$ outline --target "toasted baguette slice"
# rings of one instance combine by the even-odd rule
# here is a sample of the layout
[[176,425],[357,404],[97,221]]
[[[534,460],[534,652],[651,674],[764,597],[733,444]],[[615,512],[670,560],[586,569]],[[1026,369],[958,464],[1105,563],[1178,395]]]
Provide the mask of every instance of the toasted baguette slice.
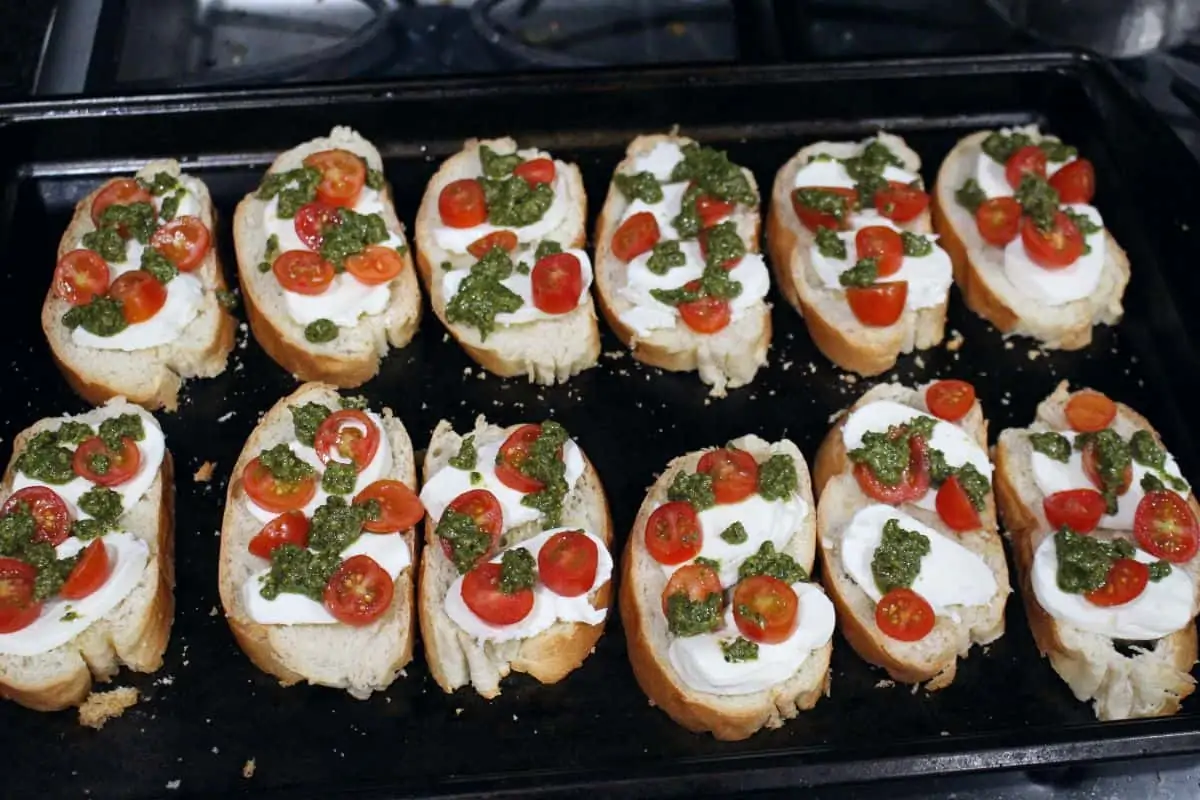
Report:
[[[426,517],[425,546],[422,553],[419,604],[422,639],[430,671],[440,687],[448,694],[468,684],[488,700],[500,695],[500,681],[513,671],[526,673],[544,684],[557,683],[582,664],[603,632],[604,624],[556,621],[549,629],[531,637],[503,642],[479,642],[452,621],[445,611],[445,596],[459,574],[435,535],[437,520]],[[584,471],[563,503],[562,526],[580,526],[601,539],[611,549],[613,525],[601,480],[584,454]],[[504,428],[488,424],[482,416],[477,419],[474,430],[460,436],[444,419],[435,428],[425,457],[423,476],[427,482],[458,453],[464,436],[474,433],[476,448],[506,439],[519,425]],[[536,522],[505,531],[505,545],[515,544],[541,532]],[[597,589],[591,603],[595,609],[607,609],[611,602],[611,580]]]
[[[190,274],[201,280],[205,292],[198,316],[174,342],[136,351],[101,350],[76,344],[61,318],[72,307],[49,287],[42,307],[41,322],[55,361],[73,390],[95,406],[119,396],[152,410],[158,408],[177,409],[179,391],[185,379],[196,377],[213,377],[223,372],[234,343],[235,319],[220,304],[217,292],[227,289],[216,242],[216,213],[206,186],[196,179],[201,218],[213,237],[212,245],[203,260]],[[71,221],[60,240],[58,258],[79,247],[83,235],[96,229],[91,214],[92,203],[104,186],[100,186],[79,201]],[[177,178],[182,174],[179,163],[173,159],[148,162],[136,175],[148,181],[161,171]]]
[[[1055,534],[1044,514],[1042,494],[1033,477],[1028,434],[1034,430],[1069,430],[1064,408],[1071,394],[1065,380],[1038,406],[1033,425],[1026,429],[1005,429],[1000,435],[994,453],[996,467],[995,488],[1002,520],[1012,542],[1026,613],[1037,646],[1080,701],[1091,700],[1096,715],[1100,721],[1176,714],[1182,701],[1195,690],[1195,680],[1190,673],[1198,657],[1196,627],[1192,624],[1156,641],[1152,649],[1133,652],[1120,650],[1112,639],[1077,627],[1051,616],[1040,604],[1032,587],[1033,556],[1045,538]],[[1149,430],[1161,446],[1163,442],[1145,417],[1120,402],[1114,427],[1125,437],[1137,429]],[[1200,585],[1200,564],[1196,558],[1180,566]],[[1186,499],[1196,517],[1200,512],[1194,493]],[[1093,536],[1116,536],[1099,530]],[[1193,617],[1200,608],[1193,608]]]
[[[988,604],[958,610],[962,622],[939,616],[932,634],[910,644],[885,636],[875,624],[875,603],[842,568],[840,542],[844,529],[858,510],[875,502],[862,493],[852,473],[853,466],[846,453],[842,431],[849,412],[877,401],[890,400],[929,413],[924,399],[926,386],[911,388],[885,382],[872,388],[841,415],[820,446],[814,465],[814,481],[819,496],[818,519],[822,580],[837,609],[841,631],[858,654],[869,662],[886,669],[893,679],[906,683],[927,682],[926,688],[931,691],[946,687],[955,679],[958,657],[965,657],[973,644],[987,644],[1005,634],[1004,609],[1011,586],[1001,538],[998,532],[995,499],[989,491],[984,509],[980,513],[981,529],[964,533],[953,533],[935,513],[904,503],[902,510],[979,555],[995,575],[997,591]],[[978,400],[958,423],[987,452],[987,421]]]
[[[427,185],[416,220],[417,264],[434,312],[470,357],[487,370],[502,377],[526,376],[530,381],[548,385],[566,381],[572,376],[596,364],[601,349],[595,311],[590,294],[573,310],[553,318],[515,325],[499,325],[485,338],[472,326],[448,322],[445,308],[450,299],[443,291],[442,264],[448,262],[459,268],[467,268],[478,260],[466,254],[449,252],[438,246],[434,232],[441,224],[438,202],[442,189],[453,181],[480,176],[479,148],[486,146],[502,154],[517,152],[518,143],[510,138],[489,140],[468,140],[461,151],[446,160]],[[564,249],[582,249],[586,243],[587,198],[578,166],[558,162],[558,169],[567,185],[568,202],[567,213],[557,228],[541,238],[555,241]]]
[[[763,728],[777,728],[815,705],[821,695],[829,693],[832,641],[811,652],[792,676],[768,689],[751,694],[723,695],[697,691],[686,685],[667,656],[671,639],[662,610],[662,594],[667,583],[662,568],[645,549],[645,528],[654,509],[666,501],[668,490],[678,472],[694,471],[704,451],[696,451],[673,459],[649,490],[628,537],[623,558],[620,591],[620,609],[630,659],[636,679],[650,701],[682,726],[693,732],[711,732],[716,739],[731,741],[746,739]],[[730,443],[764,462],[774,451],[793,456],[798,478],[798,490],[808,509],[802,524],[780,550],[790,556],[811,575],[817,535],[811,481],[804,457],[790,440],[782,440],[774,446],[754,435],[747,435]]]
[[[272,272],[262,273],[258,268],[265,258],[267,236],[263,223],[268,203],[257,197],[257,189],[246,195],[237,207],[234,218],[234,237],[240,282],[251,330],[259,344],[278,364],[301,380],[327,382],[342,389],[360,386],[378,373],[380,361],[391,347],[404,348],[416,333],[421,317],[420,294],[409,247],[401,257],[403,269],[391,283],[389,302],[381,313],[362,317],[354,327],[340,327],[336,339],[319,345],[305,339],[305,327],[295,322],[287,312],[282,289]],[[370,169],[383,171],[382,157],[373,144],[349,127],[336,126],[327,137],[318,137],[279,154],[267,173],[283,172],[302,167],[305,157],[324,150],[345,149],[362,157]],[[389,232],[404,237],[404,228],[394,209],[390,184],[382,192],[383,219]]]
[[[897,322],[887,327],[866,326],[850,310],[844,291],[826,287],[811,264],[809,250],[815,235],[800,222],[793,209],[791,197],[797,172],[817,153],[826,153],[841,158],[857,155],[862,149],[861,143],[821,141],[802,148],[776,173],[767,225],[767,242],[776,282],[782,294],[804,319],[810,336],[822,353],[841,368],[867,376],[879,374],[892,367],[900,354],[933,347],[943,339],[948,296],[938,305],[917,310],[906,308]],[[921,163],[919,156],[899,137],[881,132],[877,138],[904,162],[904,169],[919,174]],[[930,214],[926,211],[902,227],[917,233],[931,233]]]
[[[752,381],[758,369],[765,364],[772,331],[769,306],[765,301],[751,308],[740,318],[714,334],[701,334],[693,331],[680,321],[673,328],[655,330],[648,336],[640,336],[620,319],[620,314],[633,306],[618,293],[625,282],[626,263],[612,254],[611,241],[630,202],[611,182],[607,196],[596,225],[595,240],[595,272],[597,295],[601,309],[610,327],[639,361],[668,371],[697,371],[702,381],[712,386],[712,396],[724,396],[727,389],[746,385]],[[672,141],[681,146],[694,143],[691,138],[675,135],[639,135],[628,145],[625,159],[616,167],[616,172],[631,171],[635,158],[649,153],[659,142]],[[750,216],[751,224],[738,226],[748,252],[759,252],[760,217],[756,209]],[[752,188],[758,197],[758,188],[752,171],[742,168]]]
[[1049,306],[1020,291],[1008,278],[1004,270],[1002,249],[988,244],[981,237],[973,214],[957,203],[955,194],[968,178],[972,178],[982,142],[993,131],[979,131],[960,140],[941,164],[932,200],[934,225],[954,265],[955,280],[969,309],[995,325],[1002,333],[1027,336],[1040,340],[1046,348],[1076,350],[1091,343],[1093,326],[1100,324],[1115,325],[1123,315],[1122,298],[1130,277],[1130,265],[1126,254],[1106,229],[1106,257],[1099,285],[1089,297],[1058,306]]
[[[142,539],[149,547],[149,559],[137,584],[116,606],[69,642],[37,656],[0,655],[0,695],[35,710],[51,711],[81,704],[91,692],[93,680],[109,681],[122,666],[140,672],[154,672],[161,667],[174,615],[174,498],[173,465],[170,450],[166,450],[157,474],[144,496],[121,516],[117,527]],[[78,416],[42,419],[16,436],[12,459],[5,472],[0,495],[6,499],[12,491],[16,459],[36,432],[58,429],[67,418],[94,425],[113,413],[135,413],[141,409],[121,398],[114,398],[101,408]]]
[[[363,699],[391,684],[412,659],[414,567],[405,568],[395,579],[393,602],[379,619],[361,627],[339,624],[268,625],[254,622],[245,611],[241,588],[266,563],[248,551],[249,541],[264,527],[246,508],[241,477],[246,464],[263,450],[294,438],[290,406],[312,402],[339,409],[337,390],[331,385],[308,382],[275,404],[252,432],[233,469],[224,509],[219,556],[219,592],[227,621],[239,645],[258,668],[278,678],[285,687],[304,680],[312,684],[344,689],[353,697]],[[412,444],[401,421],[386,407],[380,413],[393,461],[383,477],[400,481],[416,491],[416,473]],[[413,528],[402,533],[415,566],[416,540]]]

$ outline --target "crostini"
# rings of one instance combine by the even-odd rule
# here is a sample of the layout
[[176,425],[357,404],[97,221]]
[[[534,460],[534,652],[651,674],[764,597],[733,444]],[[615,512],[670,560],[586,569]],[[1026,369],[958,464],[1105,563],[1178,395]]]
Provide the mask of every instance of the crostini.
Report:
[[1122,298],[1130,276],[1129,259],[1105,227],[1099,211],[1092,205],[1096,181],[1093,166],[1070,146],[1031,127],[976,132],[960,140],[940,166],[933,205],[934,224],[954,262],[954,276],[968,307],[1003,332],[1036,338],[1047,348],[1073,350],[1089,345],[1096,324],[1116,325],[1123,313]]
[[819,498],[817,532],[824,586],[837,607],[840,630],[861,658],[885,669],[894,680],[906,683],[925,682],[927,691],[941,689],[954,681],[958,658],[966,656],[973,644],[989,644],[1005,633],[1004,606],[1011,590],[991,485],[993,467],[987,455],[987,423],[972,386],[964,381],[942,380],[915,389],[887,383],[870,389],[843,414],[820,447],[813,470]]
[[742,740],[763,728],[775,728],[813,706],[828,690],[835,608],[811,577],[815,542],[815,516],[810,477],[803,455],[786,439],[772,444],[750,434],[717,449],[690,453],[673,460],[651,488],[642,505],[627,542],[622,569],[620,607],[629,656],[637,681],[652,702],[689,731],[710,732],[720,740]]
[[811,338],[824,355],[841,368],[864,375],[874,375],[891,368],[900,354],[933,347],[943,339],[949,288],[953,279],[950,258],[930,231],[929,198],[922,188],[919,156],[900,138],[883,132],[862,142],[820,142],[804,147],[776,173],[766,235],[776,282],[785,298],[803,317]]
[[1027,617],[1038,648],[1080,701],[1091,701],[1099,720],[1170,715],[1194,689],[1195,681],[1190,673],[1197,660],[1197,582],[1200,578],[1200,523],[1196,497],[1151,423],[1132,409],[1088,388],[1072,392],[1064,381],[1038,407],[1030,428],[1003,430],[996,446],[996,491],[1001,515],[1013,545]]
[[372,411],[358,398],[340,396],[330,384],[308,383],[275,404],[253,431],[233,469],[225,505],[219,554],[219,590],[227,621],[238,642],[254,664],[287,685],[301,681],[342,689],[360,699],[389,686],[412,658],[415,526],[424,515],[417,495],[413,447],[403,424],[387,409]]
[[56,710],[81,703],[89,693],[94,679],[108,681],[123,666],[139,672],[154,672],[161,666],[174,614],[173,514],[174,496],[172,461],[161,429],[151,414],[120,397],[83,415],[44,419],[17,435],[0,493],[5,499],[0,508],[0,695],[36,710]]
[[72,389],[95,406],[119,396],[150,409],[176,409],[180,387],[186,378],[215,376],[223,372],[234,343],[235,322],[225,307],[228,298],[215,240],[215,214],[207,187],[197,178],[182,174],[176,160],[151,161],[132,178],[112,179],[80,200],[59,245],[57,266],[42,308],[41,323],[53,357]]
[[431,673],[445,693],[469,685],[485,699],[500,694],[500,681],[512,671],[525,672],[544,684],[557,683],[582,664],[603,632],[611,595],[611,518],[602,484],[588,458],[563,427],[553,421],[500,428],[479,417],[472,432],[460,436],[444,419],[435,429],[425,459],[422,501],[428,513],[422,561],[419,608],[423,644]]
[[512,138],[466,142],[462,150],[445,161],[427,186],[416,220],[417,262],[435,313],[471,358],[487,370],[502,377],[527,376],[530,381],[552,385],[596,364],[601,348],[591,293],[592,264],[585,250],[587,199],[578,168],[537,149],[520,149]]
[[723,152],[678,135],[642,135],[630,142],[624,160],[618,165],[595,229],[596,281],[600,306],[611,328],[639,361],[670,371],[697,371],[714,396],[723,396],[727,389],[749,384],[765,361],[771,338],[771,320],[765,297],[770,281],[759,247],[760,199],[753,173],[731,162]]
[[412,339],[420,322],[421,301],[411,253],[393,205],[380,154],[373,144],[350,128],[338,126],[328,136],[310,140],[277,156],[259,187],[240,202],[234,216],[234,240],[247,317],[255,339],[275,361],[302,381],[323,381],[342,388],[354,388],[373,378],[390,347],[402,348]]

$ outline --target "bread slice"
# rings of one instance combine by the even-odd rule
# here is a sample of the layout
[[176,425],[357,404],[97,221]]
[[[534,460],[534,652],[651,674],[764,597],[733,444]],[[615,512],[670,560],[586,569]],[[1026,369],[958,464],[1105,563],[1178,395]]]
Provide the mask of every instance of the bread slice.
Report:
[[[420,294],[412,263],[411,247],[402,255],[403,269],[391,283],[389,303],[381,313],[362,317],[354,327],[340,327],[336,340],[318,344],[306,340],[303,326],[296,323],[287,312],[283,291],[273,274],[258,271],[266,252],[264,217],[268,203],[256,197],[257,189],[244,197],[237,207],[234,218],[234,238],[240,282],[248,320],[255,338],[271,358],[302,381],[323,381],[344,389],[360,386],[378,373],[380,361],[391,347],[400,348],[408,344],[417,331],[421,316]],[[345,149],[362,157],[370,169],[384,170],[381,154],[372,143],[348,127],[336,126],[327,137],[318,137],[279,154],[267,173],[282,172],[302,167],[305,157],[324,150]],[[382,192],[383,219],[389,232],[404,237],[404,227],[397,217],[389,183]]]
[[[93,680],[109,681],[122,666],[140,672],[154,672],[161,667],[174,615],[174,497],[173,466],[170,451],[166,450],[157,474],[142,498],[122,515],[118,527],[142,539],[149,548],[149,559],[137,584],[116,606],[70,641],[47,652],[32,656],[0,655],[0,695],[37,711],[58,710],[83,703],[92,689]],[[68,417],[42,419],[15,436],[12,460],[6,469],[0,494],[6,499],[12,491],[16,460],[35,433],[59,428]],[[108,416],[141,411],[123,398],[114,398],[101,408],[71,418],[94,426]]]
[[[557,683],[581,665],[593,649],[604,629],[604,623],[593,625],[577,622],[556,621],[550,628],[532,637],[504,642],[479,642],[456,625],[445,612],[445,596],[459,574],[435,535],[437,520],[427,516],[425,527],[425,545],[421,561],[419,610],[422,637],[427,663],[436,682],[447,694],[468,685],[488,700],[500,695],[500,681],[513,671],[525,673],[545,684]],[[596,470],[584,455],[584,471],[563,503],[562,526],[578,526],[600,538],[611,550],[612,522],[604,490]],[[504,428],[488,424],[481,415],[472,431],[460,435],[443,419],[434,430],[425,458],[423,476],[426,482],[447,465],[448,460],[458,453],[464,436],[474,433],[476,448],[505,439],[520,425]],[[505,531],[506,546],[517,543],[541,532],[536,522]],[[597,609],[608,609],[612,591],[611,580],[597,589],[591,605]]]
[[[633,356],[644,363],[670,371],[697,371],[702,381],[712,386],[711,395],[725,396],[726,390],[749,384],[765,362],[772,332],[769,305],[764,301],[715,334],[697,334],[680,321],[674,328],[654,330],[649,336],[641,336],[620,319],[620,314],[633,306],[618,293],[625,282],[625,263],[611,253],[612,236],[618,228],[629,202],[614,183],[610,183],[607,197],[596,224],[595,239],[595,269],[597,296],[605,319],[624,345],[632,349]],[[691,138],[670,134],[639,135],[627,146],[625,159],[616,167],[616,172],[631,172],[635,158],[649,153],[659,142],[674,142],[681,146],[694,143]],[[756,210],[749,217],[750,223],[739,226],[739,232],[749,252],[759,252],[760,217]],[[758,197],[757,183],[750,170],[742,168],[752,189]]]
[[[1027,617],[1038,648],[1080,701],[1091,700],[1098,720],[1108,720],[1171,715],[1179,710],[1181,702],[1195,690],[1195,680],[1190,673],[1198,657],[1196,627],[1192,623],[1156,642],[1150,650],[1122,651],[1108,637],[1081,629],[1051,616],[1040,604],[1031,586],[1034,555],[1045,538],[1054,534],[1042,507],[1043,496],[1032,476],[1030,430],[1069,430],[1064,408],[1071,393],[1065,380],[1038,406],[1032,428],[1003,430],[995,447],[995,488],[1002,520],[1011,540]],[[1126,405],[1119,402],[1116,426],[1120,430],[1144,429],[1150,431],[1161,446],[1163,442],[1147,419]],[[1200,564],[1196,558],[1178,566],[1200,582]],[[1186,500],[1199,519],[1200,509],[1193,493]],[[1200,608],[1193,607],[1193,617]]]
[[[956,676],[957,658],[965,657],[973,644],[988,644],[1005,634],[1004,608],[1011,589],[1001,536],[998,532],[995,499],[989,492],[985,507],[980,513],[981,529],[964,533],[953,533],[940,519],[937,513],[905,503],[901,510],[979,555],[995,575],[998,590],[987,605],[958,609],[959,623],[940,615],[932,633],[917,642],[907,643],[885,636],[875,623],[875,603],[842,568],[840,541],[845,529],[857,511],[875,502],[862,492],[852,474],[853,466],[846,453],[842,431],[850,412],[876,401],[895,401],[929,414],[924,398],[926,386],[911,388],[885,382],[872,388],[843,413],[822,442],[814,466],[814,479],[819,498],[818,519],[822,580],[836,606],[841,632],[864,660],[886,669],[893,679],[905,683],[925,682],[930,692],[948,686]],[[957,423],[987,452],[987,422],[978,401]]]
[[[304,680],[312,684],[344,689],[359,700],[390,685],[412,659],[414,568],[405,568],[395,580],[393,602],[379,619],[362,627],[339,624],[266,625],[251,620],[244,607],[242,587],[265,563],[248,551],[249,541],[264,527],[246,508],[241,476],[247,463],[265,449],[294,438],[290,406],[313,402],[338,409],[338,393],[332,385],[308,382],[277,402],[265,415],[249,437],[233,469],[225,503],[219,554],[219,592],[227,621],[239,645],[257,667],[278,678],[285,687]],[[391,451],[392,464],[382,474],[387,478],[402,481],[416,492],[416,473],[412,444],[402,422],[386,407],[380,414]],[[402,534],[416,564],[416,536],[411,528]]]
[[[778,728],[801,712],[812,708],[821,696],[829,693],[832,641],[811,652],[791,678],[768,689],[751,694],[723,695],[696,691],[685,684],[668,659],[668,649],[671,641],[661,603],[666,581],[661,565],[645,550],[645,528],[655,508],[667,501],[667,492],[677,473],[694,471],[704,451],[696,451],[673,459],[649,490],[641,506],[626,543],[620,589],[620,608],[629,656],[636,679],[651,702],[688,730],[695,732],[711,732],[715,738],[728,741],[744,740],[763,728]],[[791,455],[796,465],[799,492],[809,511],[782,550],[812,575],[816,529],[811,481],[804,457],[792,442],[783,439],[774,446],[754,435],[743,436],[730,444],[751,453],[760,463],[776,452]]]
[[[447,321],[446,306],[450,299],[443,294],[442,264],[448,262],[458,268],[467,268],[478,260],[466,254],[449,252],[438,246],[434,232],[441,224],[438,201],[442,189],[452,181],[480,176],[479,149],[486,146],[502,154],[517,152],[518,143],[508,137],[499,139],[466,141],[462,150],[446,160],[427,185],[416,219],[417,264],[434,312],[471,358],[487,370],[501,377],[525,376],[532,382],[543,384],[559,383],[596,364],[601,349],[595,311],[590,295],[572,311],[549,319],[514,325],[499,325],[484,339],[477,328]],[[559,171],[566,182],[569,201],[566,216],[557,228],[542,238],[553,240],[564,249],[580,249],[586,245],[587,198],[578,166],[559,163]]]
[[[202,281],[204,292],[199,314],[175,342],[137,351],[101,350],[76,344],[61,318],[72,307],[48,288],[41,312],[42,329],[50,345],[52,357],[73,390],[95,406],[119,396],[150,409],[164,408],[174,411],[178,405],[178,394],[185,378],[212,377],[223,372],[234,343],[235,320],[221,305],[217,293],[227,288],[218,253],[215,210],[206,186],[196,179],[201,218],[212,236],[212,245],[202,262],[191,274]],[[61,238],[57,254],[58,258],[79,247],[82,236],[96,229],[91,216],[92,203],[101,190],[102,185],[79,201],[71,221]],[[178,179],[182,170],[176,160],[151,161],[138,171],[137,176],[148,181],[162,171]]]
[[[847,303],[844,291],[826,287],[811,264],[809,249],[816,237],[799,220],[794,211],[791,198],[797,173],[816,154],[825,153],[841,158],[857,155],[862,150],[862,143],[821,141],[802,148],[776,173],[767,225],[767,242],[776,283],[784,297],[804,319],[810,336],[823,354],[841,368],[866,376],[879,374],[892,367],[900,354],[933,347],[943,339],[948,297],[937,305],[917,310],[906,308],[897,322],[887,327],[866,326],[857,319]],[[921,164],[919,156],[899,137],[881,132],[877,138],[903,161],[905,170],[919,174]],[[902,227],[917,233],[927,234],[932,231],[930,215],[927,211]]]
[[972,177],[982,142],[993,131],[980,131],[961,139],[942,162],[932,200],[934,226],[953,262],[955,279],[968,307],[1004,333],[1028,336],[1039,340],[1049,349],[1078,350],[1091,343],[1093,326],[1100,324],[1115,325],[1123,315],[1122,298],[1130,277],[1130,265],[1126,254],[1106,229],[1106,257],[1099,285],[1090,296],[1059,306],[1049,306],[1020,291],[1006,276],[1003,265],[1003,250],[986,243],[979,234],[974,215],[956,202],[955,194],[967,179]]

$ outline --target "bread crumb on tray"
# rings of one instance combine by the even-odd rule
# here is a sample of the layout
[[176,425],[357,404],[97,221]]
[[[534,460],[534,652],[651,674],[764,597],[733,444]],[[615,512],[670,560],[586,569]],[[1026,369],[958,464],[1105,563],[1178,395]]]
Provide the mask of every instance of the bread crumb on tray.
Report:
[[107,721],[120,716],[139,701],[139,694],[137,688],[127,687],[123,687],[101,692],[91,692],[79,708],[79,720],[80,724],[97,730],[103,727]]
[[204,461],[195,472],[193,476],[194,481],[200,483],[206,483],[212,480],[216,464],[214,461]]
[[242,770],[242,776],[246,779],[253,777],[256,769],[256,761],[254,758],[250,758],[244,763]]

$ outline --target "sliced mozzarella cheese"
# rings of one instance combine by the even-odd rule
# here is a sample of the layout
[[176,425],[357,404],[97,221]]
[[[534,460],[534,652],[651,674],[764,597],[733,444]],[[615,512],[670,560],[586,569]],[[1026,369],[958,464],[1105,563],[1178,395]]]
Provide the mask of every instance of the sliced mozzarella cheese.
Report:
[[156,211],[161,214],[163,204],[166,199],[175,195],[179,187],[185,190],[180,199],[173,220],[185,216],[201,217],[201,208],[198,195],[202,192],[199,180],[187,175],[180,175],[178,180],[180,185],[175,189],[158,196],[152,197],[152,203]]
[[[574,597],[566,597],[556,594],[539,580],[533,588],[534,602],[530,613],[517,623],[505,626],[495,626],[483,621],[469,609],[462,597],[463,576],[459,576],[451,585],[445,597],[445,609],[448,617],[460,628],[477,641],[503,642],[532,637],[546,630],[557,621],[576,622],[593,625],[603,622],[608,610],[594,608],[590,599],[594,592],[610,580],[614,563],[603,541],[590,532],[583,531],[597,546],[598,561],[595,579],[590,589],[585,594]],[[543,545],[557,532],[581,529],[567,527],[548,530],[513,546],[528,550],[536,560]],[[501,563],[503,551],[491,559],[491,563]]]
[[[128,532],[114,532],[101,537],[107,552],[111,572],[105,582],[95,592],[80,600],[68,600],[59,596],[46,601],[37,619],[29,626],[13,633],[0,634],[0,655],[33,656],[48,652],[72,640],[120,603],[139,583],[149,558],[149,547],[143,540]],[[55,548],[59,558],[72,557],[90,543],[71,537]]]
[[[793,183],[793,188],[819,187],[834,188],[855,188],[856,183],[840,160],[817,159],[811,160],[797,171]],[[886,180],[909,184],[920,180],[920,175],[889,165],[884,168],[882,177]],[[872,140],[865,140],[859,146],[860,152]]]
[[[1172,566],[1169,574],[1160,581],[1148,583],[1145,590],[1130,602],[1118,606],[1104,607],[1093,605],[1081,594],[1064,592],[1057,585],[1058,560],[1054,535],[1047,535],[1036,551],[1032,573],[1033,588],[1039,604],[1053,617],[1083,630],[1119,640],[1144,641],[1158,639],[1190,625],[1194,614],[1195,592],[1191,577],[1183,570]],[[1135,559],[1143,563],[1153,563],[1157,559],[1140,549],[1135,549]]]
[[998,590],[995,576],[980,556],[953,540],[894,507],[882,504],[873,504],[857,511],[843,534],[841,545],[842,568],[872,600],[878,602],[882,595],[875,581],[871,568],[872,559],[882,539],[882,530],[887,520],[896,519],[903,529],[923,534],[930,539],[930,552],[922,558],[919,573],[910,588],[930,603],[937,615],[954,615],[951,609],[957,606],[974,606],[988,603]]
[[[987,198],[993,198],[1014,195],[1014,188],[1009,184],[1006,174],[1006,165],[996,161],[980,150],[975,166],[974,177]],[[1047,162],[1047,177],[1051,177],[1062,168],[1076,159],[1072,157],[1064,162]],[[1034,140],[1041,139],[1039,134]]]
[[658,141],[651,150],[646,154],[635,156],[632,168],[628,174],[637,174],[643,172],[649,172],[661,182],[669,182],[673,168],[684,159],[681,148],[676,141]]
[[542,218],[529,225],[517,227],[500,227],[487,222],[468,228],[456,228],[440,225],[433,229],[434,240],[439,248],[451,253],[465,254],[471,244],[494,232],[505,230],[513,232],[521,243],[532,242],[547,238],[559,227],[568,216],[572,204],[576,202],[567,175],[568,165],[555,160],[554,199]]
[[356,326],[362,317],[380,313],[387,307],[390,297],[390,284],[366,285],[346,271],[337,275],[327,289],[319,295],[306,295],[291,291],[283,290],[287,312],[294,322],[300,325],[307,325],[319,319],[328,319],[338,326],[351,327]]
[[834,630],[835,614],[832,604],[817,585],[806,583],[791,584],[799,599],[796,628],[786,640],[777,644],[758,644],[758,658],[748,661],[732,663],[725,660],[721,644],[735,640],[739,635],[731,606],[726,607],[721,629],[713,633],[687,637],[674,637],[668,649],[668,659],[686,686],[696,691],[722,695],[743,695],[766,690],[784,682],[799,670],[812,652],[828,643]]
[[[532,292],[532,272],[524,274],[514,271],[509,277],[502,280],[502,284],[521,297],[523,305],[517,311],[496,314],[496,322],[501,325],[513,325],[557,318],[562,315],[547,313],[537,308],[533,301]],[[576,303],[576,307],[586,301],[594,277],[591,262],[586,252],[580,249],[569,249],[564,251],[577,257],[581,265],[582,287]],[[442,297],[452,298],[456,295],[461,284],[469,274],[469,268],[442,271]],[[526,263],[532,266],[532,253]],[[515,256],[513,261],[520,260]]]
[[1107,238],[1103,228],[1103,220],[1098,210],[1089,205],[1070,204],[1064,207],[1089,217],[1101,229],[1085,237],[1086,246],[1091,249],[1084,253],[1071,264],[1061,269],[1047,269],[1037,264],[1029,257],[1021,237],[1017,237],[1004,248],[1004,273],[1017,289],[1032,298],[1047,305],[1058,306],[1093,295],[1100,282],[1106,257]]
[[622,224],[634,215],[647,211],[653,215],[658,225],[661,241],[676,240],[681,238],[673,223],[674,219],[679,216],[681,209],[683,196],[687,189],[686,182],[662,184],[663,200],[652,204],[637,198],[627,206],[620,220]]

